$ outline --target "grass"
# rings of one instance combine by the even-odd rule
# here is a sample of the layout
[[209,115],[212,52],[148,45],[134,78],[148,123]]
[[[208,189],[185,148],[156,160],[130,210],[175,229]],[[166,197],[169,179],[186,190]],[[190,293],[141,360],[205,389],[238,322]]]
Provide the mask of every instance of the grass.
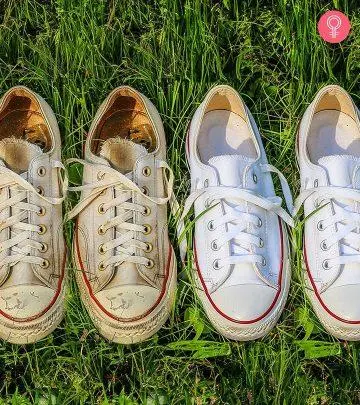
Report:
[[[109,91],[120,84],[130,84],[148,96],[158,108],[164,121],[168,144],[168,159],[176,175],[176,192],[182,202],[189,191],[189,177],[184,156],[184,142],[187,123],[209,88],[216,83],[229,83],[241,93],[260,126],[270,162],[285,173],[296,196],[299,186],[294,147],[296,125],[306,107],[320,87],[329,83],[337,83],[345,87],[359,104],[360,52],[360,11],[358,1],[280,0],[125,0],[59,0],[55,1],[1,0],[0,6],[0,92],[16,84],[29,86],[43,96],[55,110],[61,128],[64,157],[80,156],[82,143],[96,110]],[[0,341],[0,404],[236,404],[360,404],[359,344],[337,341],[324,332],[305,297],[300,271],[301,232],[298,227],[292,234],[293,272],[291,292],[284,312],[276,328],[264,340],[248,343],[227,342],[213,330],[196,299],[185,268],[180,272],[177,300],[171,319],[161,331],[149,341],[133,346],[110,344],[99,336],[81,304],[70,264],[66,319],[51,336],[33,345],[17,346]],[[335,8],[345,11],[351,19],[354,32],[342,45],[326,45],[316,33],[316,21],[324,11]],[[66,227],[67,240],[71,239],[72,225]]]

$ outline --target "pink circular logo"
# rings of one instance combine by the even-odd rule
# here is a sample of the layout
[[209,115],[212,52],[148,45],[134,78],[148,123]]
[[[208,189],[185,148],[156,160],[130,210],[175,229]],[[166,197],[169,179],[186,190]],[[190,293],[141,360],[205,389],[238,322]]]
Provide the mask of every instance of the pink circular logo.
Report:
[[346,39],[349,34],[351,27],[350,21],[346,15],[339,11],[333,10],[328,11],[322,15],[318,23],[318,30],[320,35],[326,42],[333,43],[337,43],[341,42]]

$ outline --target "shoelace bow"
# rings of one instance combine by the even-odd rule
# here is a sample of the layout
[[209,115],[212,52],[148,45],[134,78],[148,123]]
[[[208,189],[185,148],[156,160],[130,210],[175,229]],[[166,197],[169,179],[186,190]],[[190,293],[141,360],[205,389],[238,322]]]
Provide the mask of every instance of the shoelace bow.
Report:
[[[317,226],[320,231],[324,231],[331,226],[336,231],[325,237],[321,244],[321,249],[326,250],[330,249],[333,245],[339,242],[346,247],[348,253],[325,260],[323,267],[327,269],[337,265],[358,262],[360,261],[360,212],[356,212],[349,206],[341,206],[333,199],[342,199],[351,200],[357,203],[357,208],[359,208],[360,198],[360,191],[358,190],[345,187],[333,186],[321,186],[303,190],[295,201],[294,212],[294,217],[306,200],[310,197],[314,197],[315,207],[314,212],[320,210],[328,204],[332,204],[333,215],[328,218],[320,220]],[[310,213],[307,218],[314,214]]]
[[[27,172],[20,175],[12,171],[4,166],[0,166],[0,180],[2,175],[12,179],[5,183],[0,183],[0,191],[9,186],[11,193],[10,198],[0,203],[0,212],[6,209],[10,210],[11,215],[0,222],[0,232],[7,228],[10,228],[10,234],[8,239],[0,243],[0,252],[8,250],[8,254],[2,260],[1,265],[8,265],[12,266],[21,261],[22,262],[39,265],[45,268],[50,264],[39,255],[47,246],[31,237],[34,232],[41,234],[47,230],[41,227],[30,223],[30,212],[34,212],[41,215],[44,208],[36,204],[28,202],[29,198],[29,194],[33,195],[50,204],[54,205],[58,205],[62,203],[66,196],[68,184],[65,168],[60,161],[51,161],[51,165],[52,169],[60,169],[64,171],[64,177],[61,181],[62,188],[61,193],[62,197],[46,197],[39,193],[39,189],[37,189],[26,180]],[[39,253],[35,254],[33,249]]]
[[[184,220],[196,200],[201,196],[205,196],[209,210],[221,200],[226,204],[226,209],[227,213],[220,217],[214,219],[209,222],[209,226],[214,230],[222,225],[230,223],[234,225],[232,230],[223,235],[218,235],[217,237],[215,250],[232,240],[240,245],[248,253],[239,255],[233,255],[217,261],[218,268],[229,265],[248,262],[249,263],[262,263],[264,266],[264,258],[260,255],[250,253],[251,244],[262,248],[263,241],[259,236],[249,233],[249,223],[255,227],[261,226],[261,220],[257,215],[242,211],[236,204],[246,202],[275,213],[286,222],[289,226],[293,227],[293,219],[281,206],[283,200],[279,197],[265,197],[255,193],[251,190],[240,188],[224,186],[210,186],[193,192],[187,199],[180,222]],[[291,191],[285,178],[281,172],[270,164],[262,164],[260,167],[263,173],[270,172],[276,173],[279,177],[282,189],[285,199],[288,211],[292,213],[293,205]],[[181,251],[182,260],[184,260],[186,253],[186,245]],[[226,201],[235,205],[234,207],[230,206]]]
[[[101,246],[104,253],[109,250],[114,250],[115,254],[103,261],[101,271],[110,266],[116,266],[120,265],[124,262],[128,262],[143,265],[147,267],[152,267],[152,264],[145,255],[139,254],[137,248],[145,254],[149,247],[146,243],[137,238],[137,232],[146,233],[146,228],[142,225],[135,223],[134,216],[135,212],[145,213],[148,208],[144,205],[139,203],[135,203],[131,201],[133,192],[137,193],[147,200],[158,205],[162,205],[169,202],[173,213],[175,214],[179,208],[173,193],[174,174],[166,162],[162,161],[157,161],[157,167],[169,172],[169,180],[165,175],[166,185],[166,197],[153,197],[146,194],[132,180],[132,172],[125,175],[116,170],[104,165],[98,164],[96,165],[99,171],[106,173],[110,173],[114,180],[107,180],[105,179],[81,186],[69,187],[69,191],[76,191],[91,190],[89,194],[80,201],[68,214],[68,219],[75,217],[98,197],[105,190],[111,187],[115,187],[116,192],[120,194],[102,205],[103,213],[112,208],[118,209],[121,213],[106,221],[101,226],[101,232],[105,232],[111,228],[115,229],[115,237]],[[68,159],[67,164],[78,163],[84,166],[92,166],[92,164],[80,159]],[[120,236],[117,236],[118,231],[124,231],[120,232]]]

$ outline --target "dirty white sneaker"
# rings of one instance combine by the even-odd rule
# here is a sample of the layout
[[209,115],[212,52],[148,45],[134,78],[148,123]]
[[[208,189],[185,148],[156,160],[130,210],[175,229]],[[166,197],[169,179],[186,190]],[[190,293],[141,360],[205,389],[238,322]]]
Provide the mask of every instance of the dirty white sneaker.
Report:
[[172,196],[173,174],[165,161],[166,153],[165,135],[160,117],[153,104],[143,95],[130,87],[122,86],[111,92],[98,111],[86,141],[84,161],[73,159],[68,162],[80,162],[83,166],[83,185],[69,189],[82,192],[80,202],[68,216],[73,217],[78,215],[74,238],[74,255],[77,269],[76,276],[83,303],[102,335],[112,341],[123,343],[139,342],[153,335],[163,324],[167,318],[175,296],[176,280],[176,263],[172,246],[169,242],[167,220],[167,204]]
[[275,324],[284,306],[289,288],[290,270],[287,234],[284,221],[292,226],[292,218],[281,207],[281,198],[276,197],[270,172],[279,174],[289,210],[292,210],[292,200],[289,188],[283,175],[267,162],[260,135],[251,114],[236,91],[227,85],[213,87],[197,110],[190,124],[187,141],[187,155],[191,173],[191,193],[185,205],[184,216],[194,204],[195,219],[195,234],[193,245],[196,272],[195,277],[198,295],[210,320],[218,331],[227,338],[238,340],[251,340],[264,336]]
[[65,249],[62,226],[62,203],[66,190],[66,181],[62,181],[61,147],[59,129],[54,115],[48,104],[39,96],[25,87],[18,86],[9,90],[0,101],[0,284],[0,337],[12,343],[30,343],[41,339],[55,329],[63,317],[64,307]]
[[299,128],[298,139],[298,156],[301,178],[301,191],[295,206],[296,211],[304,204],[305,225],[303,250],[304,256],[305,278],[308,295],[320,320],[328,331],[336,337],[349,340],[360,340],[360,334],[360,169],[360,130],[359,113],[350,96],[345,90],[332,84],[321,89],[305,112]]

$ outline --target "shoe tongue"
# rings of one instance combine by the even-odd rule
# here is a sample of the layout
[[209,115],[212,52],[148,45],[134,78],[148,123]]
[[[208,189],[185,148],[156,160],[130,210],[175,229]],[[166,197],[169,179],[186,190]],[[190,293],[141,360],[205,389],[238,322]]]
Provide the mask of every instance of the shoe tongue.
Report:
[[215,168],[219,177],[220,185],[232,187],[238,187],[243,185],[243,178],[244,170],[256,160],[254,159],[240,155],[218,155],[220,156],[215,156],[209,159],[209,165]]
[[0,141],[0,159],[5,163],[7,167],[19,174],[23,173],[27,171],[30,163],[33,159],[43,153],[42,149],[37,145],[28,141],[22,139],[14,138],[5,138]]
[[355,168],[360,165],[360,159],[350,155],[335,155],[333,156],[326,156],[319,159],[318,163],[324,168],[325,168],[328,174],[329,184],[334,186],[338,186],[345,187],[353,185],[353,177]]
[[138,158],[147,154],[148,153],[145,147],[130,140],[125,139],[118,137],[114,138],[111,138],[105,141],[102,146],[100,152],[100,156],[104,158],[109,161],[112,166],[116,169],[125,174],[133,170],[135,163]]

